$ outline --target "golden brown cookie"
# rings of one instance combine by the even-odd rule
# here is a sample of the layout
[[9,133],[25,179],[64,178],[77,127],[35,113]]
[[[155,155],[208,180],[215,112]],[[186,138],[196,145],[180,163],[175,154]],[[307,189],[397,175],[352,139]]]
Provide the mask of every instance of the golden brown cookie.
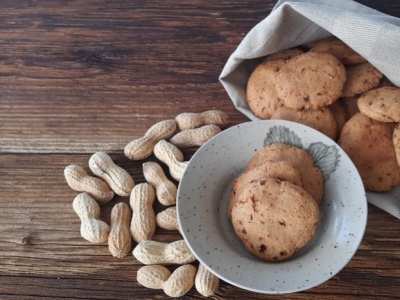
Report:
[[351,97],[368,91],[378,86],[383,75],[380,71],[376,69],[373,65],[368,62],[366,63],[348,66],[346,69],[347,78],[345,83],[343,89],[342,97]]
[[379,192],[388,191],[400,183],[400,168],[397,162],[396,157],[395,148],[393,144],[393,127],[388,123],[384,123],[373,120],[361,113],[357,113],[345,125],[342,130],[338,143],[348,155],[355,165],[367,190]]
[[308,51],[315,52],[322,52],[329,53],[335,56],[343,65],[357,64],[366,62],[366,59],[356,52],[346,44],[342,41],[336,38],[325,39],[320,41],[311,46]]
[[394,129],[393,136],[393,143],[395,150],[396,157],[399,167],[400,165],[400,124],[397,124]]
[[271,115],[278,107],[282,106],[282,104],[277,97],[274,84],[276,75],[280,68],[284,64],[284,60],[276,60],[262,63],[256,67],[249,78],[247,85],[246,94],[247,102],[251,111],[258,117],[262,119],[269,119]]
[[341,98],[337,101],[341,101],[342,104],[346,113],[347,120],[359,112],[358,105],[357,106],[358,97],[343,97],[345,98]]
[[284,50],[268,55],[263,62],[271,61],[275,60],[282,59],[286,60],[298,55],[302,54],[303,52],[301,49],[297,48],[292,48]]
[[346,72],[344,67],[340,61],[332,55],[328,53],[308,52],[294,57],[284,63],[277,74],[275,83],[276,93],[281,102],[287,107],[299,110],[304,109],[316,109],[327,106],[337,100],[342,93],[343,85],[346,79]]
[[282,180],[291,182],[300,186],[302,186],[301,174],[293,164],[289,162],[285,161],[267,161],[261,165],[254,168],[245,172],[237,178],[235,179],[230,196],[230,200],[228,208],[228,217],[231,218],[231,213],[233,205],[237,201],[238,197],[249,184],[254,181],[265,178],[274,178]]
[[335,139],[337,139],[339,136],[342,129],[344,125],[347,121],[348,120],[346,110],[340,98],[338,101],[336,101],[327,107],[328,108],[330,109],[336,122],[337,126],[337,134]]
[[360,112],[375,120],[382,122],[400,122],[400,89],[396,87],[391,87],[388,86],[384,87],[371,90],[365,93],[360,96],[357,103],[359,108]]
[[269,178],[253,181],[247,187],[239,196],[239,200],[234,205],[232,211],[232,223],[236,233],[243,243],[246,249],[255,256],[263,260],[272,262],[281,261],[291,256],[297,251],[306,245],[316,233],[319,216],[319,211],[318,206],[312,197],[302,188],[290,182]]
[[323,194],[323,177],[319,168],[315,166],[312,158],[306,151],[299,148],[280,143],[276,143],[265,147],[256,153],[250,161],[246,170],[250,170],[262,164],[267,161],[287,161],[292,163],[299,171],[302,177],[303,188],[314,198],[317,203],[321,202]]
[[275,119],[286,120],[295,122],[300,123],[313,128],[321,132],[329,137],[334,140],[338,137],[338,130],[336,121],[333,114],[330,109],[326,107],[317,109],[311,109],[297,110],[289,108],[283,106],[279,108],[272,114],[271,119]]

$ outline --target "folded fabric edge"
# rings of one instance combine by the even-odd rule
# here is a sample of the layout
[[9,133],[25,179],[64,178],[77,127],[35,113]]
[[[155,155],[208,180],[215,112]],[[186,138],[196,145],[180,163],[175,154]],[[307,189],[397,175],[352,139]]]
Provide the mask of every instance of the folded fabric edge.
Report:
[[[220,80],[229,75],[241,62],[259,57],[268,55],[277,51],[285,49],[328,37],[333,35],[337,36],[350,45],[359,53],[368,59],[368,53],[364,53],[357,45],[362,43],[351,43],[352,36],[342,36],[336,32],[332,32],[332,29],[325,26],[315,20],[316,10],[326,11],[326,8],[333,9],[336,13],[330,12],[334,15],[332,19],[336,18],[342,14],[348,11],[344,9],[339,9],[333,6],[319,5],[302,2],[284,1],[278,8],[274,10],[264,19],[252,28],[228,59],[219,77]],[[297,42],[290,44],[285,47],[273,47],[266,42],[264,42],[257,46],[250,47],[246,44],[252,44],[252,40],[258,41],[262,40],[266,41],[271,39],[276,32],[280,30],[281,22],[275,22],[283,17],[285,12],[287,14],[291,12],[295,12],[299,18],[305,18],[309,22],[302,24],[304,29],[314,32],[308,32],[306,37],[303,32],[302,38],[297,38]],[[389,17],[391,21],[395,20],[400,23],[400,19],[392,17],[366,7],[366,11],[369,12],[368,16],[375,16],[381,18]],[[353,17],[367,18],[358,12],[353,15],[347,15],[348,18]],[[396,85],[400,85],[399,81],[394,79],[391,73],[390,78]],[[379,19],[375,20],[381,24],[386,22]],[[379,61],[372,58],[373,63],[379,64]],[[380,64],[377,68],[385,73]]]
[[[245,64],[246,60],[250,60],[254,59],[254,56],[249,58],[235,56],[246,41],[246,38],[251,39],[252,31],[259,30],[258,26],[262,27],[266,26],[267,19],[271,16],[272,13],[253,28],[234,52],[232,53],[223,69],[219,78],[220,81],[228,93],[228,94],[238,110],[252,120],[259,120],[249,109],[244,100],[245,89],[241,88],[241,92],[237,93],[238,87],[237,74],[231,74],[236,72],[238,67]],[[393,215],[397,218],[400,218],[400,209],[397,205],[398,199],[386,194],[379,194],[367,192],[367,198],[368,202]],[[379,18],[379,22],[383,23],[395,20],[400,21],[399,19],[389,16],[374,10],[373,11],[372,15],[376,14]],[[281,6],[280,9],[275,10],[274,13],[283,14]],[[377,60],[369,59],[373,65],[377,65]],[[296,11],[303,19],[308,17]],[[289,4],[294,2],[288,1],[281,1],[285,4]],[[302,2],[295,2],[294,6],[301,5]],[[386,75],[384,70],[380,67],[381,71]],[[393,81],[393,76],[388,78]],[[328,35],[332,35],[328,30]],[[246,53],[251,55],[251,51]],[[320,37],[313,40],[324,38]],[[249,47],[244,47],[248,50],[249,50]],[[274,52],[264,54],[267,55]],[[241,81],[243,85],[243,77]],[[322,27],[317,24],[316,26]],[[292,10],[294,8],[290,6]]]
[[274,7],[272,11],[284,4],[303,3],[327,6],[335,8],[342,8],[351,11],[359,13],[365,13],[373,15],[386,15],[386,14],[355,1],[351,0],[338,0],[334,1],[328,0],[299,0],[295,1],[291,0],[279,0]]
[[[369,203],[379,208],[392,215],[398,219],[400,219],[400,199],[398,199],[393,195],[393,191],[389,192],[387,192],[383,195],[375,192],[371,192],[367,191],[366,194],[368,203]],[[395,189],[399,188],[400,186],[397,186]]]

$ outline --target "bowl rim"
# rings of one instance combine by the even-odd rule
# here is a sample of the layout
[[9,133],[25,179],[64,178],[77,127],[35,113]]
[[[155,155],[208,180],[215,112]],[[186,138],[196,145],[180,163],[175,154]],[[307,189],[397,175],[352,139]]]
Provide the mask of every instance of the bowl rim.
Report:
[[[278,120],[258,120],[256,121],[251,121],[235,125],[223,131],[200,147],[192,157],[190,161],[183,177],[178,187],[177,202],[177,213],[182,235],[191,250],[200,263],[201,263],[211,272],[223,280],[233,285],[246,290],[267,294],[279,294],[296,292],[312,288],[330,279],[343,269],[355,254],[364,236],[367,223],[368,211],[368,206],[364,187],[360,176],[356,168],[349,158],[336,142],[314,129],[304,125],[288,121]],[[226,277],[214,268],[209,266],[207,262],[201,254],[199,254],[190,233],[186,231],[184,217],[182,214],[182,194],[185,188],[184,186],[186,179],[191,177],[190,169],[191,165],[199,159],[199,155],[209,148],[224,135],[227,135],[238,130],[238,128],[242,129],[248,126],[264,126],[267,124],[271,126],[276,125],[285,126],[293,129],[295,127],[308,133],[315,134],[323,140],[328,141],[340,149],[347,159],[346,163],[350,163],[350,167],[353,171],[351,174],[357,178],[355,179],[362,188],[362,199],[360,199],[358,204],[362,205],[362,219],[358,222],[362,224],[362,228],[358,227],[354,241],[352,243],[353,247],[350,252],[350,256],[341,263],[340,266],[330,273],[329,276],[322,277],[305,288],[300,287],[291,289],[273,290],[267,290],[251,287]],[[291,260],[278,263],[278,264],[289,264]],[[260,260],[259,263],[266,263]],[[359,188],[357,192],[361,192]],[[276,265],[277,263],[271,263]]]

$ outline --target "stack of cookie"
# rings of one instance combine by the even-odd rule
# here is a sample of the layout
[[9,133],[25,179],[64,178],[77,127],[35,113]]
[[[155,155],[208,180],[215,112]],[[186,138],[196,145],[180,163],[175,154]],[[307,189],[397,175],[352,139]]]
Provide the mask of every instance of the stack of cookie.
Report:
[[374,89],[361,95],[357,101],[357,105],[360,112],[355,113],[346,123],[342,129],[338,143],[349,156],[355,165],[360,174],[366,189],[371,191],[380,192],[389,191],[400,183],[400,93],[400,89],[388,86]]
[[285,260],[307,244],[315,234],[319,217],[319,211],[318,204],[322,201],[323,191],[323,178],[320,169],[315,166],[312,157],[305,151],[299,148],[279,143],[264,147],[254,156],[249,163],[245,172],[234,181],[228,209],[228,216],[231,220],[236,233],[248,251],[262,260],[274,262]]
[[280,119],[298,122],[316,129],[336,141],[350,157],[359,171],[366,189],[372,191],[381,192],[388,191],[400,183],[400,125],[396,125],[400,120],[400,90],[384,77],[382,73],[339,39],[330,38],[298,47],[281,51],[266,57],[253,71],[248,81],[246,94],[249,107],[256,116],[262,119]]

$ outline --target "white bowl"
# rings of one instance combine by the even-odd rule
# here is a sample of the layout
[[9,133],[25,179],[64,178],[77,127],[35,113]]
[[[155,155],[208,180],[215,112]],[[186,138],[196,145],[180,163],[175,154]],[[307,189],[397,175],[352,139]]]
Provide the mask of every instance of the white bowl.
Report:
[[[238,125],[225,130],[204,144],[193,156],[179,185],[177,205],[179,222],[185,239],[198,260],[221,279],[243,289],[263,293],[272,294],[296,292],[314,287],[328,280],[340,271],[348,263],[355,253],[363,237],[367,220],[367,204],[364,187],[358,172],[347,155],[335,142],[312,128],[293,122],[278,120],[254,121]],[[315,237],[302,249],[286,261],[274,263],[262,261],[248,253],[237,236],[227,216],[227,208],[233,180],[243,173],[249,160],[266,145],[275,142],[282,142],[300,147],[308,151],[313,157],[315,162],[322,170],[324,177],[324,195],[320,208],[320,219]]]

